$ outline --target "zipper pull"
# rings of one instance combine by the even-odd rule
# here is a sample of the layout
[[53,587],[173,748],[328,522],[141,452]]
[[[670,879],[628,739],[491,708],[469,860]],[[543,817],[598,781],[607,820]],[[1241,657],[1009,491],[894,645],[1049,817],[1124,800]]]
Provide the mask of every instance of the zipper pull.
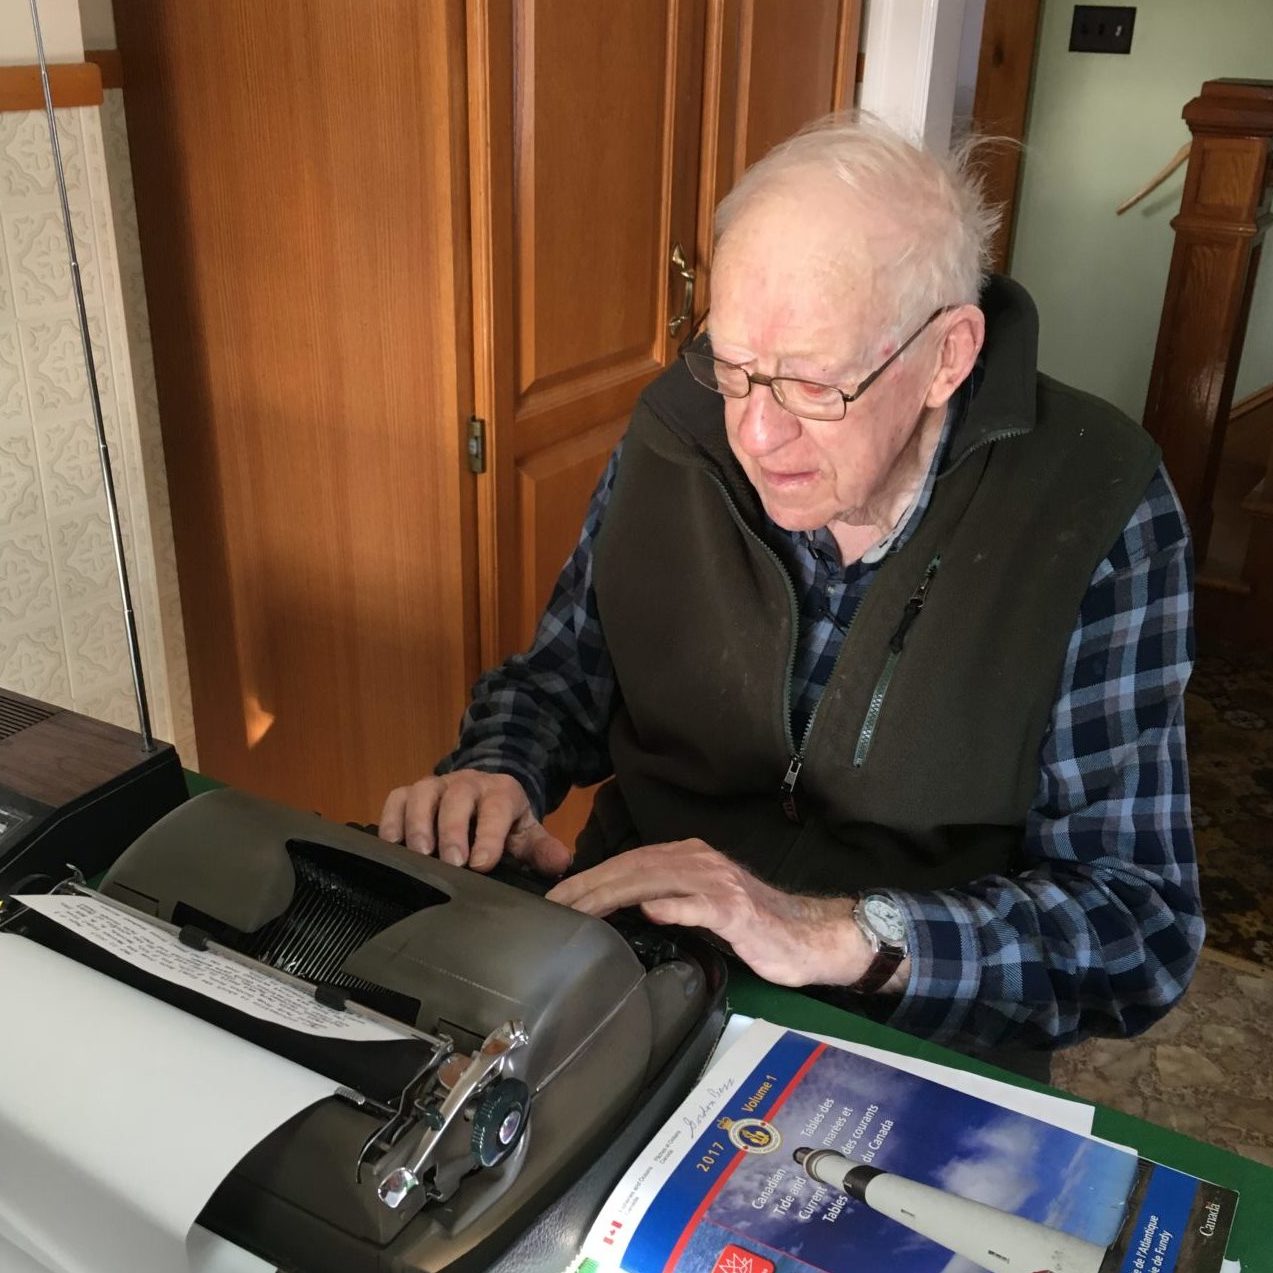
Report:
[[802,761],[799,755],[793,755],[790,760],[789,765],[780,787],[780,793],[782,808],[785,816],[792,823],[799,824],[799,816],[794,796],[795,789],[802,767]]
[[922,579],[905,606],[900,623],[890,640],[890,650],[895,654],[901,654],[905,640],[911,626],[924,606],[928,589],[939,567],[941,558],[938,554],[930,562]]

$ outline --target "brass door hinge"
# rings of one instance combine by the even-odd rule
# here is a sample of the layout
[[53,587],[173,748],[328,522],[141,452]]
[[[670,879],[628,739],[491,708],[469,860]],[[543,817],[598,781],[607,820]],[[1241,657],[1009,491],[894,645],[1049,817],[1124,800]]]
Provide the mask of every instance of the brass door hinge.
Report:
[[472,415],[467,422],[466,435],[466,448],[469,468],[475,474],[483,474],[486,470],[486,422],[482,419]]

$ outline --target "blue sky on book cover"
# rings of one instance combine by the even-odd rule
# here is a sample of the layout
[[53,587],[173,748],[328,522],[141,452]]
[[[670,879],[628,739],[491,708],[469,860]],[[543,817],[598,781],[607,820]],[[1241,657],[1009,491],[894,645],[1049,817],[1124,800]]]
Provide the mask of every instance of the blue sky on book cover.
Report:
[[[796,1147],[831,1148],[858,1162],[1042,1223],[1102,1246],[1115,1241],[1138,1166],[1134,1155],[854,1054],[787,1033],[735,1093],[724,1115],[732,1123],[758,1117],[775,1129],[780,1142],[769,1152],[741,1152],[716,1120],[709,1123],[634,1233],[624,1265],[641,1273],[665,1269],[667,1257],[710,1188],[718,1189],[674,1265],[678,1273],[712,1273],[730,1243],[764,1256],[778,1273],[808,1269],[898,1273],[976,1273],[979,1267],[860,1203],[808,1178],[792,1156]],[[809,1067],[794,1088],[790,1084],[803,1065]]]

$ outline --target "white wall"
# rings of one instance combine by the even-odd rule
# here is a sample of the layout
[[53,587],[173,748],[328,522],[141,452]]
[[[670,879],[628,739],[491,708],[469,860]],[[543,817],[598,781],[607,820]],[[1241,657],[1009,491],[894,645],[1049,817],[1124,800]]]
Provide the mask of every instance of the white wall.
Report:
[[979,68],[980,46],[985,13],[985,0],[967,0],[964,11],[957,69],[953,111],[956,136],[966,128],[971,120],[975,96],[976,81]]
[[79,0],[79,10],[84,48],[90,50],[114,49],[117,42],[113,17],[112,0]]
[[864,16],[863,33],[864,76],[858,98],[860,106],[883,119],[905,135],[923,139],[929,147],[944,151],[949,145],[954,112],[966,0],[869,0]]
[[[134,728],[136,724],[119,592],[45,117],[39,109],[0,112],[0,686]],[[186,764],[196,764],[183,633],[121,91],[113,88],[102,105],[56,111],[100,391],[156,734],[177,743]],[[39,0],[46,51],[52,61],[82,61],[80,14],[74,0]],[[30,65],[35,55],[26,0],[0,0],[0,61]],[[93,47],[113,46],[113,33],[101,25],[104,0],[94,0]]]
[[[1142,417],[1174,238],[1170,223],[1179,208],[1184,169],[1132,211],[1116,218],[1114,208],[1154,174],[1190,136],[1180,112],[1207,79],[1229,77],[1273,78],[1273,4],[1268,0],[1158,0],[1138,6],[1131,54],[1123,56],[1067,52],[1072,4],[1044,4],[1011,271],[1033,293],[1041,314],[1040,366],[1048,373],[1109,399],[1137,420]],[[1239,398],[1273,381],[1273,253],[1267,250],[1253,305],[1236,394]]]
[[[38,10],[46,56],[49,62],[82,62],[84,48],[77,0],[38,0]],[[0,5],[0,65],[26,65],[36,62],[35,42],[28,0],[4,0]]]

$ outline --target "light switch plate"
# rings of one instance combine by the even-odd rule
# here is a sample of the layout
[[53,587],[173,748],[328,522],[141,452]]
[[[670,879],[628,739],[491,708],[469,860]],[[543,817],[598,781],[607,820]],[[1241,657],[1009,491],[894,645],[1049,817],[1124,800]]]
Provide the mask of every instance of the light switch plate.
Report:
[[1130,53],[1136,8],[1131,6],[1075,5],[1069,47],[1069,51],[1112,53]]

